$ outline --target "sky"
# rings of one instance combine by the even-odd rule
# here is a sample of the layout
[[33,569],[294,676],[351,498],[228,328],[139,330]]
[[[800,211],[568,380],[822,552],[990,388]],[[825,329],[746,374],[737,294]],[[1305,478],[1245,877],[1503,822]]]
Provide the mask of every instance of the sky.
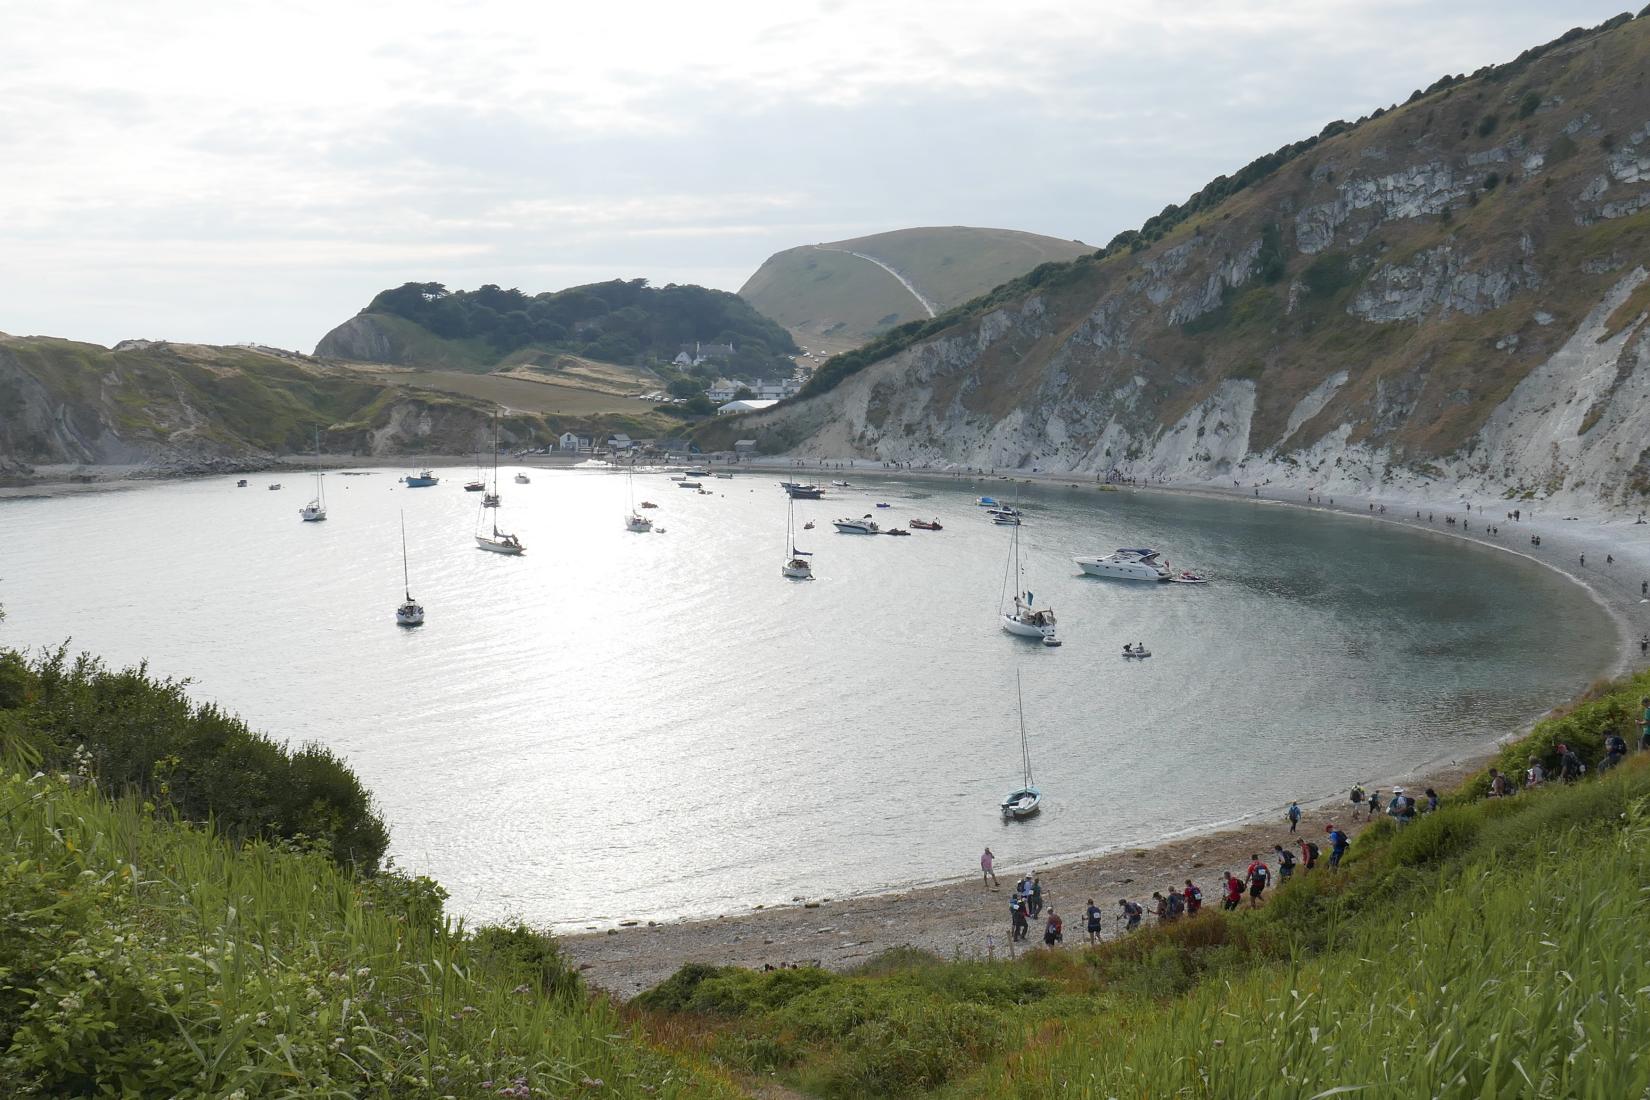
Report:
[[291,0],[255,5],[209,0],[0,1],[0,331],[112,343],[128,337],[310,348],[381,289],[416,279],[466,289],[490,282],[535,292],[617,277],[737,289],[768,255],[785,248],[909,226],[957,224],[1021,229],[1098,244],[1264,152],[1402,99],[1447,72],[1467,72],[1623,10],[1620,0],[1017,0],[703,0],[699,3]]

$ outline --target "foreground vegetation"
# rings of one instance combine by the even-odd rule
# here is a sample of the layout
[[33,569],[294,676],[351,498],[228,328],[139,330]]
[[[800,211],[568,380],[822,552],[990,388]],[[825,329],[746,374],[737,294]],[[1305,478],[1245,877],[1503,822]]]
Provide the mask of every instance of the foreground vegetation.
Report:
[[1479,777],[1402,831],[1385,818],[1363,833],[1341,871],[1299,874],[1257,912],[1203,914],[1090,949],[1033,950],[1015,962],[946,961],[908,949],[891,951],[853,974],[690,967],[636,1001],[634,1009],[677,1048],[744,1073],[774,1073],[821,1095],[1183,1097],[1383,1095],[1623,1097],[1650,1090],[1650,1063],[1639,1040],[1650,1021],[1650,960],[1641,952],[1650,866],[1650,758],[1631,758],[1609,775],[1592,778],[1604,730],[1617,729],[1632,740],[1636,699],[1650,693],[1650,674],[1606,688],[1505,750],[1503,763],[1553,757],[1552,745],[1565,739],[1589,760],[1589,779],[1491,800]]

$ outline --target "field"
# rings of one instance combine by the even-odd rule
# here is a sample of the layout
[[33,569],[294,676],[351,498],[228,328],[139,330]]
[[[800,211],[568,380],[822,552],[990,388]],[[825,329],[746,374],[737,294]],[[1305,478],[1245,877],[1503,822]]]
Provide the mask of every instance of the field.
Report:
[[582,379],[573,384],[534,380],[536,373],[522,366],[505,373],[476,374],[462,371],[432,370],[360,366],[342,368],[355,371],[384,383],[457,395],[501,405],[511,409],[548,416],[587,417],[614,414],[637,416],[651,413],[655,404],[584,384]]

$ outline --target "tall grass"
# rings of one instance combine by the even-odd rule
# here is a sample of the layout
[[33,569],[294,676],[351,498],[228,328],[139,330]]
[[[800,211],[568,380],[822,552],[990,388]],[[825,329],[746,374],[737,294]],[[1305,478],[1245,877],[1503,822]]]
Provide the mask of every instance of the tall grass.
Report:
[[111,802],[91,789],[55,779],[0,775],[0,1095],[527,1097],[552,1095],[689,1096],[728,1094],[718,1082],[695,1076],[639,1040],[605,1001],[587,1000],[548,938],[523,928],[491,929],[472,936],[441,916],[439,887],[393,874],[358,879],[318,852],[257,840],[234,847],[205,828],[161,820],[133,800]]

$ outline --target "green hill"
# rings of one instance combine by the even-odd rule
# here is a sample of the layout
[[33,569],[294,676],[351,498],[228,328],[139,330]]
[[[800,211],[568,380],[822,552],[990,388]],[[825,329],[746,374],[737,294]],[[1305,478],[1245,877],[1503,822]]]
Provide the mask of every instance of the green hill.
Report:
[[1046,262],[1071,259],[1094,250],[1080,243],[1011,230],[964,227],[934,227],[905,229],[825,244],[801,246],[771,256],[740,290],[740,296],[790,330],[800,343],[813,351],[834,352],[856,347],[899,323],[925,319],[956,306]]
[[316,346],[317,357],[432,368],[480,371],[552,362],[565,353],[629,367],[664,366],[685,348],[707,345],[731,347],[732,351],[718,354],[715,368],[735,378],[790,373],[797,348],[788,333],[734,294],[688,285],[648,286],[645,279],[611,281],[532,295],[490,284],[473,291],[450,291],[440,283],[410,283],[379,293],[357,316],[330,331]]

